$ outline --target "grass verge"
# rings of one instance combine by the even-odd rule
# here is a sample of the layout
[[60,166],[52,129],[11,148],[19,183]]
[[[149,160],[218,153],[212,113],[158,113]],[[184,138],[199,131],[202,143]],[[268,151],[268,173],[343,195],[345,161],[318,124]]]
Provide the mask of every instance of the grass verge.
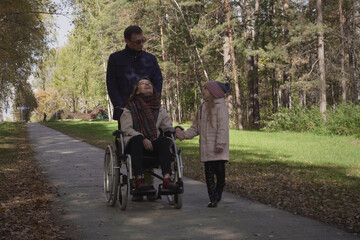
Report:
[[[230,130],[230,154],[231,160],[227,167],[226,190],[240,196],[300,215],[310,217],[357,234],[360,233],[360,209],[359,205],[360,193],[360,140],[354,137],[326,136],[318,136],[313,134],[282,132],[273,133],[253,131],[244,131]],[[117,128],[117,123],[100,121],[90,122],[47,122],[46,125],[79,139],[102,148],[111,143],[113,139],[111,132]],[[198,143],[198,138],[177,143],[182,150],[185,176],[204,182],[203,165],[199,162]]]

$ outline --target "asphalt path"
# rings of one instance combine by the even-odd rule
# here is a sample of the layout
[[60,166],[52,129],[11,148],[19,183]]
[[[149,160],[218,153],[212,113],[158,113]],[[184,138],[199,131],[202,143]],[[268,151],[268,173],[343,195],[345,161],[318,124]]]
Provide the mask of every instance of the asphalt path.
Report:
[[184,180],[183,206],[180,210],[169,205],[166,196],[154,202],[145,201],[141,202],[133,202],[129,200],[127,209],[123,211],[116,207],[107,207],[103,191],[103,166],[104,150],[80,141],[37,123],[28,123],[27,127],[32,147],[36,152],[36,160],[52,186],[56,187],[58,191],[58,196],[52,205],[55,212],[62,212],[58,216],[59,223],[69,226],[66,234],[74,239],[94,240],[111,239],[121,240],[134,239],[200,239],[256,239],[317,240],[359,240],[359,237],[339,229],[314,220],[296,215],[258,203],[247,200],[225,192],[222,200],[217,208],[207,208],[208,198],[205,184],[189,179]]

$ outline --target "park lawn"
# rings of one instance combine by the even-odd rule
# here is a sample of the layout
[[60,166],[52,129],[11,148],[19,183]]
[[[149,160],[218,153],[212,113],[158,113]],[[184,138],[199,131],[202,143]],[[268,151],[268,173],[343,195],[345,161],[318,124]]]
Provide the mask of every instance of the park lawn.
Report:
[[2,122],[0,125],[0,200],[7,200],[7,195],[5,191],[4,192],[5,177],[4,173],[10,166],[16,157],[16,150],[18,142],[19,135],[21,130],[21,123],[14,123]]
[[[230,162],[227,166],[226,190],[235,194],[304,216],[308,216],[347,230],[351,232],[360,233],[360,209],[359,205],[360,193],[360,140],[351,136],[321,136],[308,133],[276,132],[272,133],[259,131],[241,131],[230,129]],[[62,121],[60,122],[46,122],[45,125],[56,129],[94,145],[103,148],[113,140],[111,134],[117,127],[117,122],[97,121]],[[185,176],[204,182],[203,165],[199,162],[198,143],[198,137],[191,140],[182,141],[176,140],[181,150],[185,168],[184,172]],[[185,129],[190,126],[183,124]]]
[[65,226],[57,225],[55,222],[53,213],[51,210],[50,203],[54,197],[53,190],[48,185],[41,171],[38,167],[34,158],[34,153],[31,149],[28,139],[25,123],[15,122],[1,122],[0,125],[0,234],[5,239],[69,239],[64,237],[64,232]]

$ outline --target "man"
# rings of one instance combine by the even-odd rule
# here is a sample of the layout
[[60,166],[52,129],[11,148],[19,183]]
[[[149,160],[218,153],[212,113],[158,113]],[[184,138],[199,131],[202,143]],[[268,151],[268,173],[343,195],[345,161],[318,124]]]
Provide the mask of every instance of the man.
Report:
[[[123,108],[125,105],[137,80],[145,76],[151,80],[158,93],[161,94],[163,78],[156,58],[154,55],[142,50],[144,44],[146,40],[140,27],[132,25],[126,28],[124,34],[126,45],[125,49],[111,54],[108,62],[106,80],[108,93],[114,108]],[[114,113],[114,117],[117,117]]]
[[[146,41],[141,28],[138,26],[133,25],[127,27],[124,32],[124,36],[126,45],[125,49],[111,54],[108,61],[106,80],[108,93],[111,101],[114,107],[114,113],[113,120],[120,120],[121,113],[131,93],[136,82],[142,77],[146,76],[151,80],[157,92],[161,94],[163,78],[156,58],[154,55],[142,50],[143,46]],[[148,183],[153,184],[153,177],[149,174],[145,174],[145,178]],[[132,201],[140,201],[144,198],[141,196],[133,196]],[[157,196],[148,196],[148,200],[155,200]]]

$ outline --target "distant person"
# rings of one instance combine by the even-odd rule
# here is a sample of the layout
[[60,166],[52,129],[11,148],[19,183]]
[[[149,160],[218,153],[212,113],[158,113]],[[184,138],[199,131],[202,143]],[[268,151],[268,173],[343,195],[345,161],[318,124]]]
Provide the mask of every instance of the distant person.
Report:
[[43,118],[43,122],[45,122],[47,117],[46,113],[44,111]]
[[[111,54],[109,57],[107,68],[106,79],[107,88],[110,99],[114,107],[113,120],[119,120],[126,103],[129,98],[135,84],[141,77],[146,76],[150,79],[156,90],[161,95],[163,79],[157,60],[155,56],[143,50],[143,46],[146,41],[141,28],[135,25],[131,25],[126,28],[124,32],[124,37],[126,45],[124,49]],[[145,174],[145,178],[149,184],[153,182],[153,176],[149,174]],[[133,201],[140,201],[144,198],[141,196],[133,196]],[[147,198],[150,200],[155,200],[156,196]]]
[[[204,84],[203,96],[204,102],[201,104],[191,127],[184,132],[183,130],[176,126],[176,135],[180,140],[187,139],[191,139],[198,135],[200,136],[200,161],[205,164],[205,175],[208,193],[210,201],[207,207],[217,207],[218,202],[221,200],[222,194],[225,184],[225,162],[229,161],[229,117],[228,110],[225,103],[224,94],[228,92],[230,88],[230,83],[225,84],[217,81],[209,81]],[[216,184],[215,181],[215,175],[216,177]]]

